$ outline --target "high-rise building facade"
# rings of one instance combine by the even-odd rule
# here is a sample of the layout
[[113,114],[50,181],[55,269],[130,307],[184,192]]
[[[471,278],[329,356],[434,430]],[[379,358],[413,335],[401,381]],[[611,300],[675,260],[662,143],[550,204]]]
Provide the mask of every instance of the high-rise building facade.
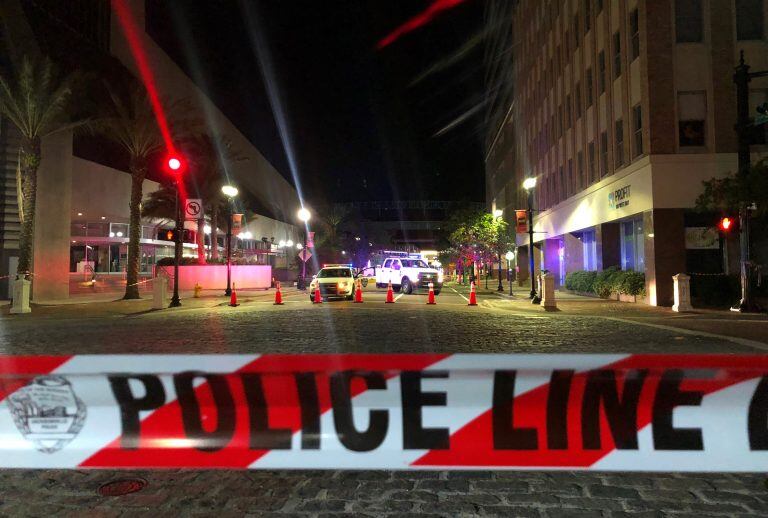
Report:
[[[699,270],[727,273],[737,268],[737,245],[719,237],[708,216],[692,210],[706,180],[736,171],[736,101],[733,73],[742,51],[752,70],[768,70],[767,1],[753,0],[489,0],[486,15],[490,37],[486,56],[488,88],[486,188],[488,206],[505,209],[505,215],[527,207],[526,192],[521,188],[524,178],[535,177],[534,218],[536,266],[551,271],[561,284],[569,271],[599,270],[612,266],[645,272],[647,300],[652,305],[672,305],[672,275]],[[754,79],[750,84],[750,110],[768,100],[768,79]],[[752,143],[753,159],[767,150],[765,130],[757,128]],[[517,236],[523,258],[527,253],[527,237]],[[526,261],[519,261],[523,275],[527,275]]]

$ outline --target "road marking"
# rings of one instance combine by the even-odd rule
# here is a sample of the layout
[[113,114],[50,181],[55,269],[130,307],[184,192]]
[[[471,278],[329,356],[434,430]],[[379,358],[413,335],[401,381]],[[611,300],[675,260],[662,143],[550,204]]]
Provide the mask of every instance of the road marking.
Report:
[[449,288],[461,297],[466,301],[469,302],[469,299],[463,295],[455,289],[452,287]]
[[741,345],[747,346],[766,351],[768,351],[768,344],[753,340],[742,338],[723,335],[702,331],[685,329],[676,327],[659,324],[655,324],[634,320],[615,317],[601,316],[594,317],[626,323],[642,325],[654,328],[671,331],[681,334],[686,334],[690,335],[721,339]]
[[396,301],[400,299],[400,298],[404,296],[404,293],[401,293],[393,299]]

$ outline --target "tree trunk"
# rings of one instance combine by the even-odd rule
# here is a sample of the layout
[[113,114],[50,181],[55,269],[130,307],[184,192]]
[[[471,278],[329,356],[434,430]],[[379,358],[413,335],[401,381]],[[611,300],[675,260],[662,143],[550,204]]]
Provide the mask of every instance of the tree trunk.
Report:
[[21,184],[23,221],[21,225],[19,248],[19,257],[17,271],[17,275],[23,275],[28,279],[31,272],[33,257],[34,231],[36,200],[37,174],[41,159],[40,140],[38,136],[32,139],[23,138],[20,160],[21,160]]
[[202,265],[206,264],[205,248],[204,244],[205,238],[204,228],[205,224],[205,219],[200,217],[197,221],[197,234],[196,238],[198,250],[198,264]]
[[136,299],[140,298],[138,282],[139,277],[141,224],[141,213],[142,191],[143,183],[147,170],[146,161],[142,159],[133,158],[130,165],[131,181],[130,216],[129,217],[129,237],[127,267],[127,281],[124,299]]
[[217,227],[219,216],[219,209],[217,205],[213,204],[211,211],[211,256],[213,260],[217,260],[219,258],[218,243],[218,236]]

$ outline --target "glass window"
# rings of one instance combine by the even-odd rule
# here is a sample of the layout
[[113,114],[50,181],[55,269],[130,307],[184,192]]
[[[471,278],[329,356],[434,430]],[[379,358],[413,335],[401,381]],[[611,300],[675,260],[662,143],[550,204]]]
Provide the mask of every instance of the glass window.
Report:
[[588,147],[588,172],[587,185],[591,184],[596,178],[595,169],[596,160],[595,153],[595,142],[589,142]]
[[574,192],[574,187],[573,164],[573,159],[568,159],[567,165],[568,169],[567,173],[568,179],[567,194],[570,195]]
[[566,189],[566,183],[564,174],[564,170],[561,165],[559,168],[559,188],[558,201],[562,201],[563,199],[567,198]]
[[645,271],[644,256],[644,239],[643,228],[641,219],[622,222],[621,227],[621,265],[623,270]]
[[605,52],[600,50],[598,57],[598,90],[600,94],[604,93],[606,88],[606,71]]
[[608,174],[608,143],[607,132],[601,132],[600,152],[601,154],[600,175],[601,178]]
[[593,82],[592,69],[588,68],[586,72],[586,103],[588,107],[592,106],[593,102],[594,95],[593,88]]
[[759,40],[763,38],[764,33],[763,4],[763,0],[736,0],[735,4],[736,8],[736,20],[737,40]]
[[577,155],[577,188],[579,189],[583,188],[584,184],[584,167],[583,152],[579,151]]
[[614,68],[614,78],[618,78],[621,74],[622,65],[621,64],[621,41],[620,32],[616,32],[613,36]]
[[624,164],[623,141],[623,120],[620,119],[615,122],[615,158],[616,168],[620,167]]
[[597,271],[596,250],[596,244],[595,231],[593,230],[582,232],[583,260],[584,270],[591,271]]
[[591,28],[591,0],[584,0],[584,29],[585,35]]
[[343,277],[345,278],[352,277],[351,270],[350,268],[322,268],[318,274],[318,278],[332,278]]
[[631,39],[631,50],[630,61],[633,61],[639,57],[640,53],[639,23],[638,14],[638,9],[633,9],[630,14],[630,23],[629,23]]
[[581,87],[580,83],[576,83],[575,88],[575,98],[574,96],[576,120],[580,118],[582,114],[582,104]]
[[678,99],[679,142],[680,147],[702,146],[706,146],[705,133],[706,111],[706,93],[702,91],[700,92],[678,92]]
[[569,95],[566,97],[565,110],[566,128],[568,129],[570,128],[572,124],[571,115],[571,96]]
[[634,157],[640,156],[643,152],[642,123],[642,110],[640,105],[638,105],[633,108],[633,137]]
[[390,259],[386,259],[383,265],[384,268],[390,268],[392,260]]
[[702,4],[701,0],[676,0],[675,5],[675,21],[676,39],[677,43],[700,42],[703,40],[703,27]]

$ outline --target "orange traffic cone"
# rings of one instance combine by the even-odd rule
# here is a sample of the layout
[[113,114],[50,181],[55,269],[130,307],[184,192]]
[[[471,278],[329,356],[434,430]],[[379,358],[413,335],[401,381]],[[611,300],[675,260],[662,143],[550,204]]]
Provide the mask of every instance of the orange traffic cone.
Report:
[[359,278],[356,283],[355,292],[354,303],[363,303],[362,288],[361,282]]
[[468,305],[471,306],[476,306],[477,304],[476,292],[475,288],[475,284],[473,281],[471,284],[471,289],[469,297],[469,301]]
[[395,302],[394,298],[394,294],[392,286],[391,281],[388,283],[388,287],[386,295],[386,303],[393,303]]
[[275,284],[276,289],[275,296],[275,300],[274,305],[283,305],[282,299],[281,286],[279,281],[276,281]]
[[232,283],[231,295],[230,302],[229,306],[234,307],[240,306],[239,305],[237,301],[237,297],[235,283]]
[[322,297],[319,286],[319,282],[318,281],[314,295],[314,299],[313,304],[318,304],[322,303]]
[[435,305],[436,303],[434,289],[433,283],[431,281],[429,284],[428,302],[426,303],[429,305]]

